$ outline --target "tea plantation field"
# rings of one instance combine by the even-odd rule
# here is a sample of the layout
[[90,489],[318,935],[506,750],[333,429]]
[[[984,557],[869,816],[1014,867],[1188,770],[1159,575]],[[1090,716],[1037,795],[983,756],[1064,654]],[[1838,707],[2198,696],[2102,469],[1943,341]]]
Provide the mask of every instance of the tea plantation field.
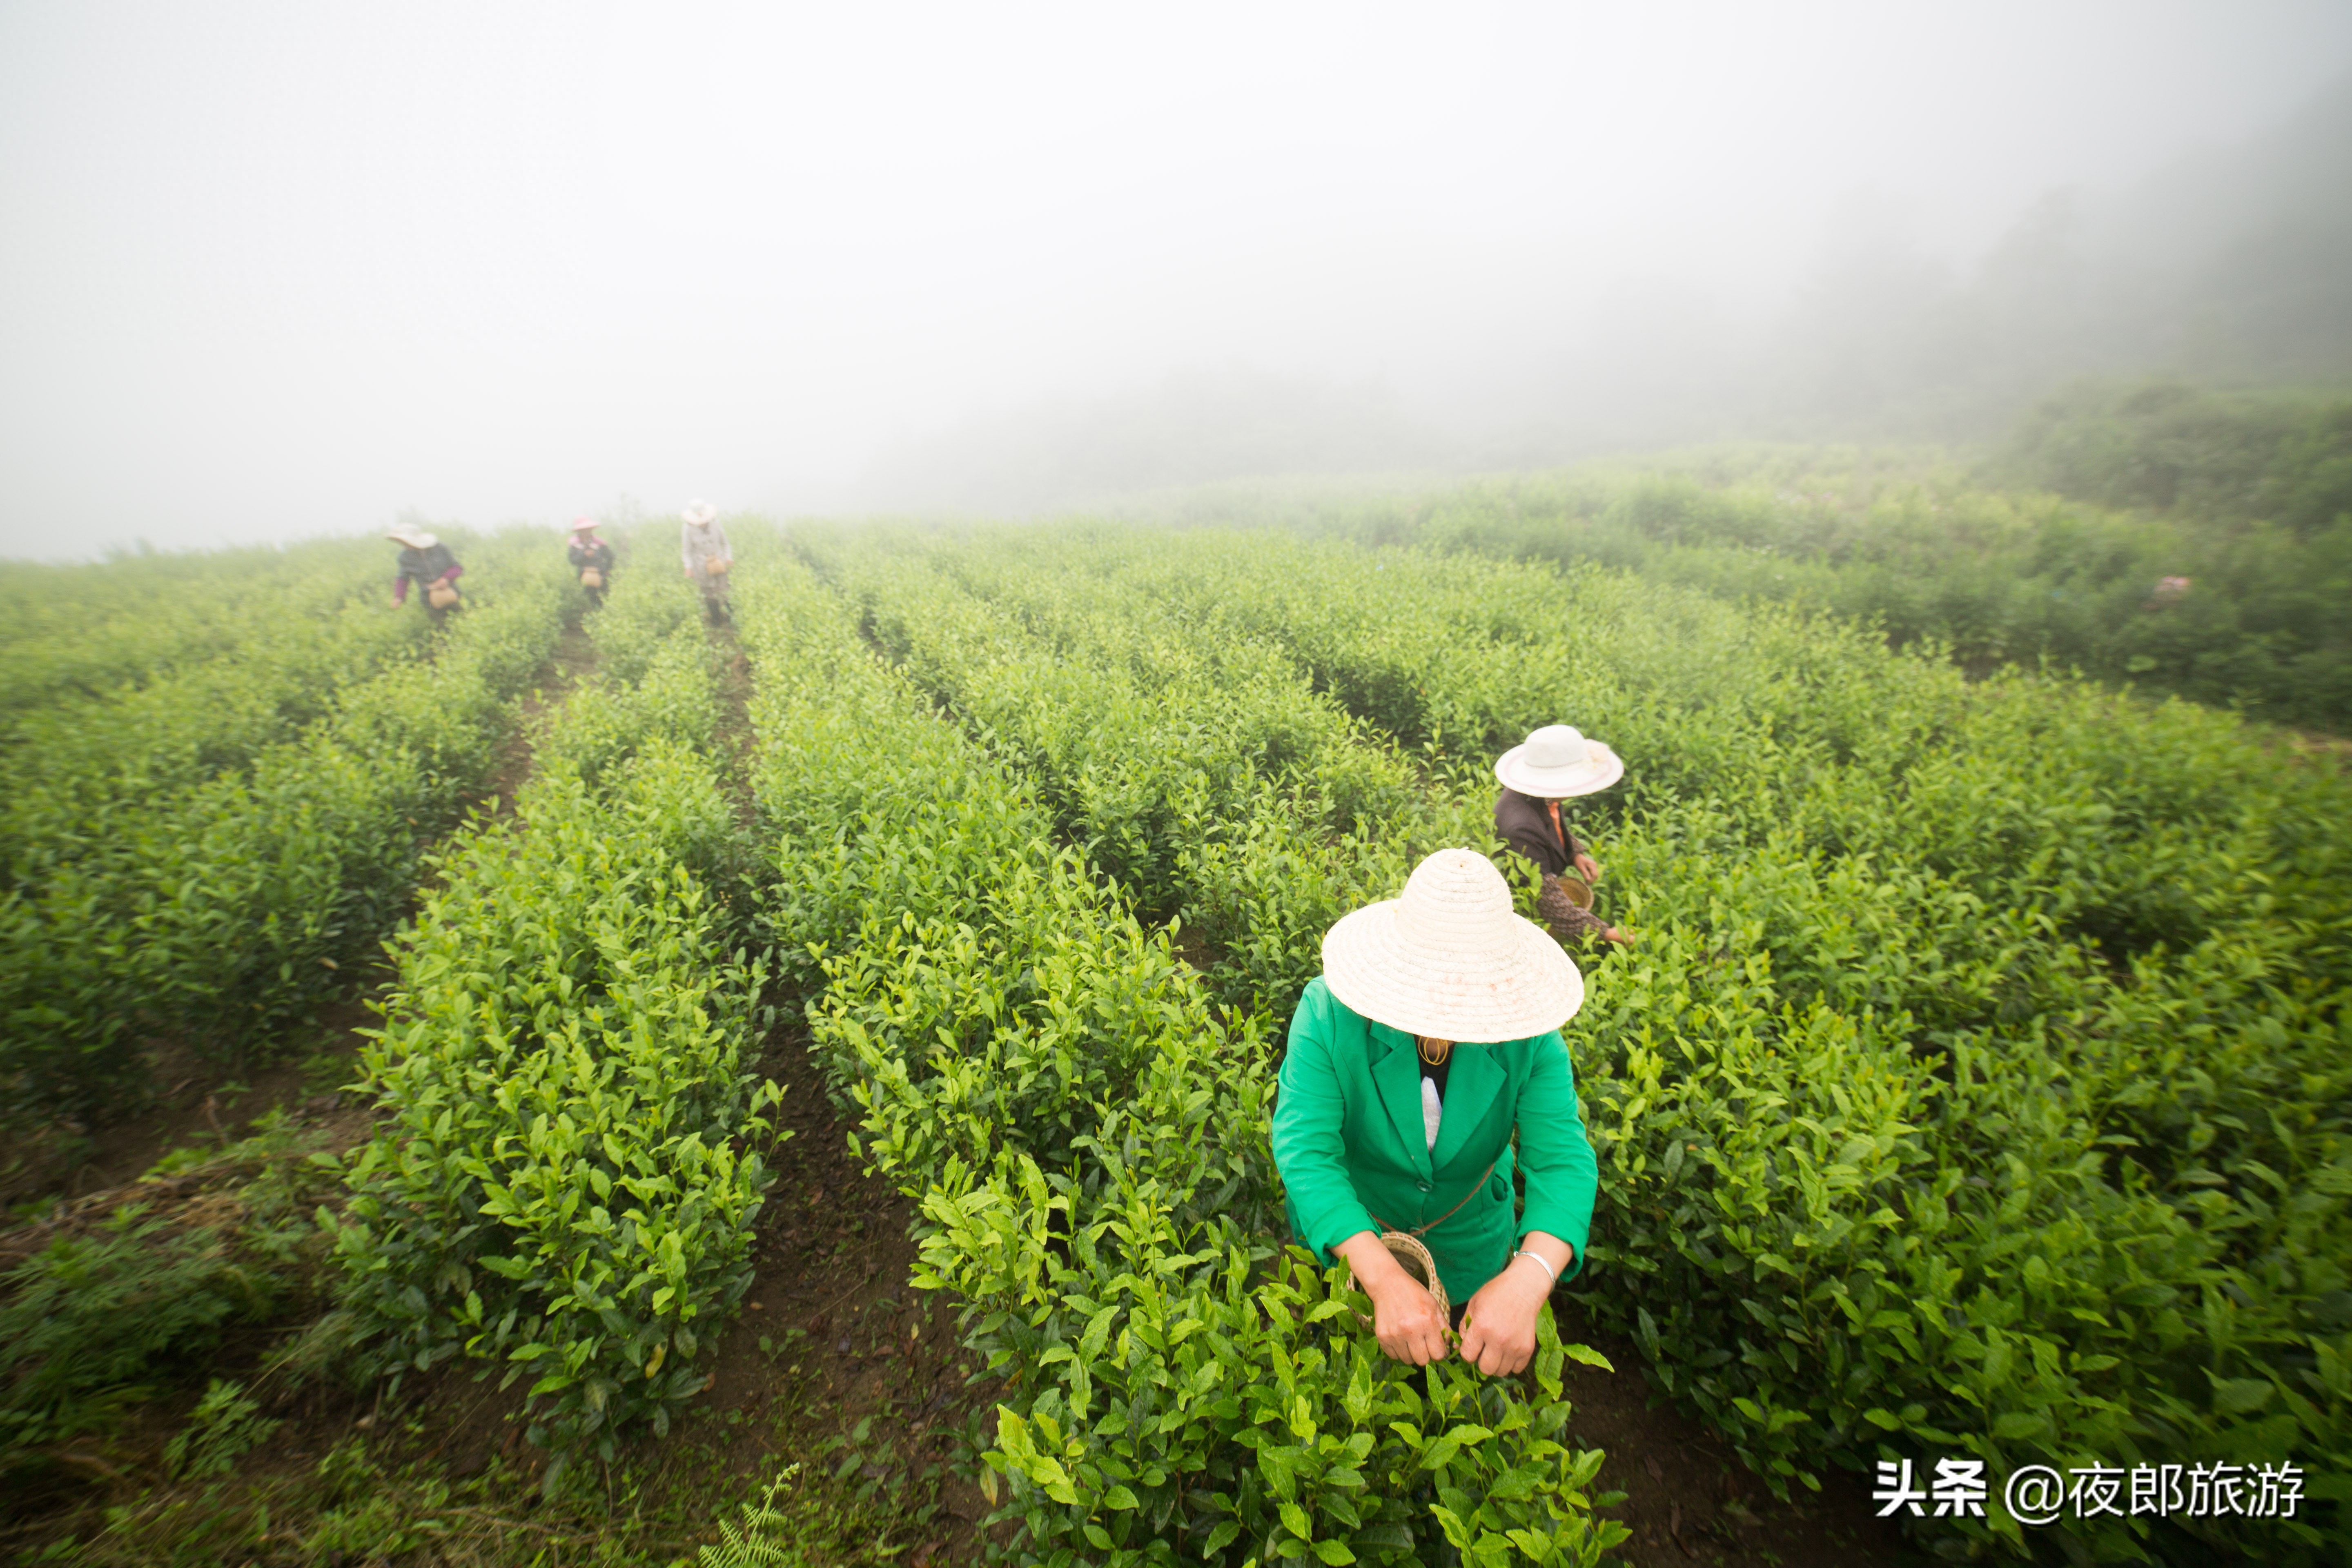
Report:
[[[1864,1504],[1882,1463],[1982,1462],[1986,1514],[1903,1521],[1918,1560],[2335,1563],[2352,1555],[2351,794],[2336,770],[2231,713],[2008,668],[1984,676],[1862,623],[1634,573],[1254,527],[771,528],[741,521],[730,627],[707,633],[655,530],[591,613],[549,539],[520,531],[469,545],[468,608],[439,631],[380,606],[381,552],[359,545],[81,570],[82,610],[0,637],[7,873],[0,908],[0,1069],[25,1148],[52,1149],[170,1100],[182,1072],[246,1073],[299,1048],[354,984],[379,1011],[343,1067],[355,1122],[335,1146],[226,1139],[105,1204],[28,1186],[0,1258],[0,1468],[40,1505],[5,1543],[51,1561],[849,1561],[941,1548],[1037,1563],[1639,1563],[1561,1392],[1590,1336],[1638,1347],[1616,1370],[1706,1426],[1775,1499]],[[1537,725],[1569,721],[1619,751],[1626,778],[1577,811],[1631,949],[1581,954],[1590,994],[1566,1034],[1602,1174],[1591,1253],[1525,1381],[1397,1368],[1358,1326],[1349,1281],[1287,1246],[1267,1132],[1282,1033],[1329,925],[1446,845],[1493,852],[1531,912],[1534,887],[1493,840],[1491,760]],[[869,1454],[873,1432],[780,1437],[751,1489],[645,1482],[665,1447],[697,1442],[716,1388],[802,1371],[766,1302],[822,1261],[797,1238],[828,1197],[778,1179],[790,1095],[815,1093],[914,1215],[915,1262],[888,1286],[955,1324],[972,1413],[934,1470]],[[362,1487],[356,1417],[495,1396],[513,1430],[484,1487],[532,1454],[529,1494],[457,1491],[440,1449]],[[2196,1470],[2209,1506],[2012,1518],[2001,1479],[2028,1466]],[[196,1215],[163,1201],[171,1180],[239,1197]],[[984,1501],[961,1536],[935,1507],[958,1485]],[[2303,1489],[2292,1519],[2261,1514],[2289,1464]],[[567,637],[588,650],[558,691],[550,663]]]

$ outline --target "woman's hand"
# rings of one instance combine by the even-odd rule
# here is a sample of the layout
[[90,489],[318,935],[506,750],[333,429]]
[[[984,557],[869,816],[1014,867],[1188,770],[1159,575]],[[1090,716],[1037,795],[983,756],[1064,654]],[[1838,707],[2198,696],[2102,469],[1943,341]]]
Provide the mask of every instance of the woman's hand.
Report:
[[1429,1290],[1404,1270],[1374,1233],[1364,1230],[1333,1249],[1348,1261],[1357,1281],[1374,1302],[1374,1332],[1384,1352],[1394,1359],[1414,1365],[1424,1365],[1447,1357],[1446,1323]]
[[[1465,1313],[1462,1339],[1462,1356],[1486,1375],[1517,1373],[1528,1365],[1536,1349],[1538,1314],[1548,1299],[1557,1272],[1573,1257],[1568,1245],[1546,1235],[1530,1232],[1525,1248],[1543,1260],[1515,1255],[1506,1268],[1474,1296]],[[1549,1273],[1543,1264],[1554,1266]]]
[[1378,1287],[1366,1287],[1374,1303],[1374,1331],[1383,1350],[1394,1359],[1415,1366],[1445,1359],[1449,1352],[1446,1340],[1447,1325],[1429,1290],[1399,1268],[1394,1279]]
[[1596,860],[1588,853],[1579,852],[1574,858],[1574,867],[1581,878],[1589,884],[1596,883],[1601,875],[1601,868]]

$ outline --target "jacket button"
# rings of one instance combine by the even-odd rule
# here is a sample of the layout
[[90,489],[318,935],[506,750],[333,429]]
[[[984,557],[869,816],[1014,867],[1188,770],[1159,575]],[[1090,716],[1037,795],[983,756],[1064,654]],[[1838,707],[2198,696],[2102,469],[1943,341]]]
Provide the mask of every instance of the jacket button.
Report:
[[1422,1193],[1426,1194],[1432,1191],[1432,1187],[1430,1184],[1426,1183],[1419,1184],[1419,1189]]

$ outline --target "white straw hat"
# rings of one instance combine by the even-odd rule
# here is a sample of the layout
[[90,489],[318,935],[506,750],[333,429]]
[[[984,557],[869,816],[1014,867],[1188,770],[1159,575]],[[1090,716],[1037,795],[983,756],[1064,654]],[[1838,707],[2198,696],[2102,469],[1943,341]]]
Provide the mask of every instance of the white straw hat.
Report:
[[705,501],[698,499],[688,503],[682,515],[686,522],[697,525],[704,525],[715,521],[718,515],[717,508]]
[[417,550],[428,550],[437,542],[436,535],[406,525],[399,525],[388,531],[386,538]]
[[1506,752],[1494,766],[1496,778],[1507,787],[1538,798],[1556,799],[1598,792],[1616,783],[1623,774],[1623,762],[1609,747],[1566,725],[1550,725],[1533,731],[1523,743]]
[[1330,993],[1356,1013],[1406,1032],[1460,1042],[1489,1043],[1526,1038],[1560,1026],[1580,1009],[1583,996],[1582,978],[1572,960],[1548,933],[1513,910],[1509,889],[1491,861],[1476,851],[1454,847],[1430,855],[1412,874],[1401,898],[1374,903],[1346,915],[1327,932],[1321,947],[1325,979]]

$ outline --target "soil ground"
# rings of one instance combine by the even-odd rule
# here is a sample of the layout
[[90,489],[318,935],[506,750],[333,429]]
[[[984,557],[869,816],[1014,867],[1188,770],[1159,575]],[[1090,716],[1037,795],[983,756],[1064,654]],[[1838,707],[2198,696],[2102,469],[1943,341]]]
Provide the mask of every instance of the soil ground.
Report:
[[1609,1512],[1633,1531],[1618,1554],[1628,1565],[1705,1564],[1711,1568],[1863,1568],[1927,1561],[1906,1544],[1893,1521],[1876,1518],[1864,1481],[1832,1470],[1819,1497],[1792,1488],[1792,1500],[1782,1502],[1712,1432],[1664,1402],[1644,1378],[1640,1351],[1629,1342],[1587,1326],[1577,1309],[1556,1297],[1555,1310],[1561,1337],[1601,1351],[1616,1370],[1612,1373],[1570,1363],[1565,1388],[1575,1415],[1570,1429],[1579,1446],[1601,1448],[1608,1455],[1594,1487],[1626,1493],[1626,1501]]

